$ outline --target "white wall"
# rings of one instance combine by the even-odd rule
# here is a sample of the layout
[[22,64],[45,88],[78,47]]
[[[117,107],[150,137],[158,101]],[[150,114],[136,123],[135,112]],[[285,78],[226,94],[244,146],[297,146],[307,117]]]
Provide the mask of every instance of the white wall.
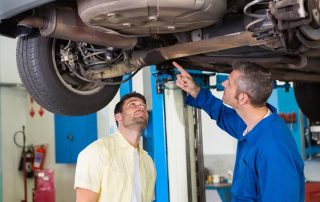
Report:
[[[22,125],[26,125],[26,104],[25,100],[26,94],[24,90],[19,89],[2,87],[0,90],[1,108],[0,106],[1,118],[1,130],[0,134],[2,139],[1,150],[2,155],[1,158],[2,162],[3,178],[2,184],[3,184],[3,202],[20,201],[24,198],[24,194],[23,190],[24,186],[22,173],[18,171],[18,168],[22,150],[15,145],[13,140],[13,136],[15,132],[22,129]],[[31,139],[27,131],[27,144],[30,143]],[[17,140],[22,143],[21,138],[19,138],[23,136],[18,136]],[[29,185],[33,184],[29,181]],[[29,191],[29,196],[31,193]]]
[[[212,120],[206,112],[202,110],[201,112],[202,126],[203,144],[204,162],[204,166],[209,170],[209,174],[216,174],[226,176],[228,171],[233,171],[234,167],[235,157],[237,144],[236,140],[218,127],[215,120]],[[210,90],[216,98],[222,99],[223,91]],[[215,77],[210,77],[210,85],[216,85]]]
[[16,66],[15,54],[16,40],[0,37],[0,110],[0,135],[1,141],[0,150],[2,165],[1,169],[2,173],[3,197],[3,201],[19,201],[24,199],[24,189],[22,173],[18,172],[18,168],[21,155],[21,149],[16,146],[13,141],[13,136],[15,132],[22,129],[22,125],[26,125],[26,110],[25,101],[26,93],[23,88],[6,87],[1,84],[12,84],[21,83]]
[[105,107],[97,113],[98,131],[98,138],[107,136],[111,134],[112,135],[117,129],[116,123],[114,119],[114,108],[116,104],[120,99],[120,95],[119,90],[118,92],[112,101]]
[[[218,127],[215,120],[212,120],[209,116],[205,111],[201,112],[202,123],[203,145],[203,150],[205,155],[231,154],[235,154],[236,150],[236,140]],[[221,99],[222,97],[223,92],[218,92],[215,90],[211,90],[212,93],[217,97]]]
[[16,66],[16,46],[17,40],[15,39],[5,38],[1,36],[0,37],[0,82],[5,83],[21,83]]

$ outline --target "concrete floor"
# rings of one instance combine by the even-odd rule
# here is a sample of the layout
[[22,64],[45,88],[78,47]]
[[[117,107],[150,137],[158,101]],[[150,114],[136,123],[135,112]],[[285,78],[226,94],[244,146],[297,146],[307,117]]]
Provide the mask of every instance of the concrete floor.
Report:
[[311,160],[305,160],[305,167],[304,171],[305,175],[307,181],[311,181],[320,182],[320,173],[319,175],[320,167],[320,159],[315,159]]

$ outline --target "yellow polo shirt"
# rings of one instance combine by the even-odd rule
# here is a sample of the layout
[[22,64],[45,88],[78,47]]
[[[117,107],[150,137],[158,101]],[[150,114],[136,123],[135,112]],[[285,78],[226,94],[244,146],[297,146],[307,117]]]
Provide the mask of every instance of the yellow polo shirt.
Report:
[[[115,135],[102,138],[94,142],[80,152],[77,162],[74,187],[77,188],[77,187],[91,190],[99,194],[99,202],[130,202],[133,188],[134,158],[134,148],[118,131]],[[142,202],[149,202],[154,200],[154,191],[156,175],[155,167],[153,161],[146,151],[143,150],[142,145],[139,144],[138,148],[139,156],[139,165],[141,188],[141,196]]]

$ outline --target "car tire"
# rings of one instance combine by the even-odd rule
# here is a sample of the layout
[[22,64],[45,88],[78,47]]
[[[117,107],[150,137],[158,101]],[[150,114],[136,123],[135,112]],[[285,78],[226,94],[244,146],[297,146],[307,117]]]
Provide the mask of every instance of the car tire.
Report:
[[[116,94],[119,88],[119,85],[109,86],[100,86],[98,90],[93,91],[90,93],[77,93],[77,91],[70,90],[67,85],[63,83],[55,68],[56,61],[53,58],[53,38],[33,37],[22,37],[18,39],[17,48],[17,64],[20,77],[25,87],[35,101],[50,112],[57,113],[64,115],[73,115],[71,116],[83,115],[95,112],[101,109],[109,103]],[[111,81],[121,81],[122,77],[112,78]]]
[[320,84],[318,83],[313,83],[295,82],[294,85],[294,91],[297,102],[302,112],[312,121],[320,121]]

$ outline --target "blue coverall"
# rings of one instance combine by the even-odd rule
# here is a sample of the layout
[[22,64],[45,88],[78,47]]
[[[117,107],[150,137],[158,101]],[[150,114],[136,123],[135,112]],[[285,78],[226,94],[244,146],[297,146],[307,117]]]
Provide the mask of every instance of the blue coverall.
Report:
[[211,118],[216,120],[218,126],[232,136],[238,140],[235,166],[232,187],[232,202],[304,202],[305,192],[304,164],[290,131],[286,124],[278,115],[275,108],[268,104],[267,106],[273,113],[262,120],[250,131],[244,136],[242,135],[247,126],[235,110],[224,105],[221,100],[213,96],[209,90],[201,89],[196,99],[189,95],[186,99],[186,104],[205,110]]

